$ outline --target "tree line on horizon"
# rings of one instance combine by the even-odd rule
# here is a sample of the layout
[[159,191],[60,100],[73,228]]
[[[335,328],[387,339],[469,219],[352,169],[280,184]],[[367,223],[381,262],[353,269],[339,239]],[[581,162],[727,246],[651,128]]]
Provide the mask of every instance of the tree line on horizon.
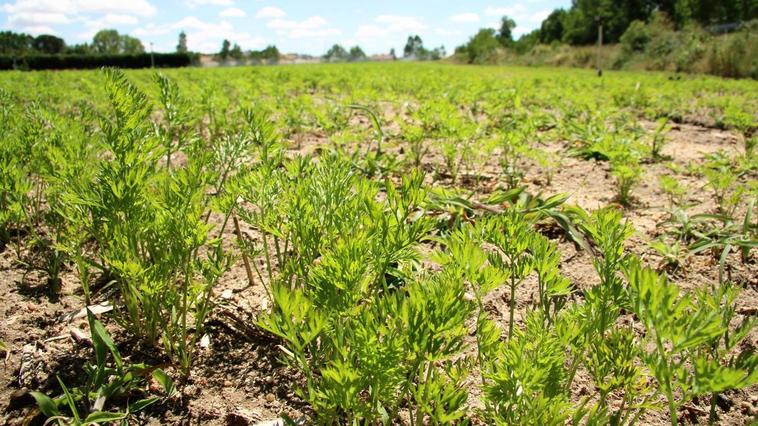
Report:
[[597,39],[598,27],[603,25],[603,38],[611,43],[619,42],[622,35],[633,21],[649,22],[656,12],[664,13],[671,21],[675,27],[680,29],[691,24],[709,26],[747,21],[758,17],[758,3],[754,0],[721,0],[717,1],[695,0],[573,0],[570,9],[555,9],[541,24],[539,28],[521,37],[525,42],[538,41],[547,44],[557,41],[573,45],[585,45],[594,43]]
[[470,38],[468,42],[456,48],[455,54],[471,63],[482,63],[489,62],[499,49],[503,48],[518,54],[524,54],[538,45],[549,45],[562,44],[572,46],[581,46],[592,45],[598,41],[599,29],[602,25],[603,41],[608,44],[623,43],[623,36],[631,26],[637,32],[641,25],[655,24],[664,21],[672,31],[680,31],[693,26],[711,28],[718,32],[720,27],[728,29],[736,29],[739,23],[748,21],[758,18],[758,0],[725,0],[721,1],[689,0],[574,0],[568,9],[559,8],[554,10],[544,19],[539,27],[514,39],[512,32],[516,25],[514,21],[506,16],[502,17],[499,29],[483,28]]
[[85,43],[69,45],[61,38],[54,35],[46,34],[35,36],[23,33],[18,33],[11,31],[0,31],[0,55],[13,55],[17,56],[37,54],[48,55],[57,55],[61,54],[82,55],[98,54],[103,55],[133,55],[145,53],[145,47],[139,39],[125,34],[120,34],[114,29],[104,29],[95,33],[91,43]]
[[[721,1],[687,0],[574,0],[568,9],[559,8],[550,13],[538,28],[514,40],[513,33],[516,23],[510,18],[504,15],[499,29],[482,28],[466,43],[456,48],[455,53],[466,58],[470,62],[486,62],[496,49],[505,48],[520,53],[525,53],[537,45],[560,43],[575,46],[596,43],[599,25],[603,27],[603,37],[606,43],[617,43],[633,22],[650,23],[656,14],[666,16],[676,30],[692,25],[709,26],[746,21],[758,18],[758,0],[725,0]],[[11,56],[36,55],[132,55],[145,53],[145,47],[139,39],[125,34],[120,34],[114,29],[104,29],[97,32],[90,43],[67,45],[63,39],[54,35],[44,34],[36,36],[10,31],[0,31],[0,55]],[[220,51],[214,57],[223,62],[249,60],[255,62],[276,63],[282,55],[274,44],[259,50],[244,51],[237,43],[224,40]],[[444,46],[429,50],[425,48],[419,35],[410,35],[403,50],[403,58],[410,60],[435,60],[448,56]],[[329,62],[363,61],[368,58],[360,46],[354,46],[348,49],[339,44],[335,44],[320,58]],[[191,54],[187,46],[187,35],[181,31],[175,52],[182,54]],[[397,59],[393,48],[389,55]]]
[[[271,45],[262,50],[252,50],[244,52],[238,44],[225,39],[222,43],[221,49],[214,57],[222,63],[231,60],[242,61],[248,59],[258,62],[267,62],[272,63],[277,62],[281,55],[275,45]],[[430,50],[424,47],[423,41],[419,35],[409,35],[403,51],[402,59],[411,60],[438,60],[447,56],[445,47],[441,46]],[[361,47],[357,45],[347,48],[338,43],[331,46],[320,58],[323,62],[358,62],[370,59]],[[392,60],[398,59],[395,49],[391,48],[387,56]],[[180,35],[180,46],[182,39]]]

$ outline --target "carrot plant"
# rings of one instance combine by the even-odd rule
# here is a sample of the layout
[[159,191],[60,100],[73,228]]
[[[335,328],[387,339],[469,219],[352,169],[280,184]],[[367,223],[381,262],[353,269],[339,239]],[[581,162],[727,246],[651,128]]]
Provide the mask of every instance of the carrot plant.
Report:
[[[73,244],[75,259],[86,282],[87,264],[96,266],[119,286],[118,317],[127,330],[152,345],[161,345],[167,354],[187,373],[190,367],[195,344],[202,332],[204,321],[213,306],[211,298],[213,287],[228,266],[228,258],[217,239],[210,236],[211,227],[207,222],[208,190],[217,178],[211,171],[214,161],[213,153],[201,145],[201,139],[189,135],[186,106],[173,83],[162,77],[157,77],[161,104],[166,108],[164,125],[149,126],[151,107],[148,98],[134,87],[120,72],[107,70],[105,74],[113,115],[101,119],[102,143],[111,159],[97,163],[91,182],[73,182],[66,196],[74,206],[68,210],[71,223],[83,222],[80,227],[97,242],[96,256],[90,262],[82,259],[84,255]],[[172,166],[171,158],[179,148],[186,157],[186,165]]]
[[506,276],[510,292],[509,303],[509,317],[508,334],[509,340],[513,335],[515,320],[514,316],[516,308],[516,289],[533,270],[533,259],[528,250],[530,242],[530,225],[518,211],[512,209],[503,214],[492,216],[481,222],[482,228],[481,232],[483,241],[492,245],[495,250],[488,255],[489,263],[498,269]]
[[656,127],[651,136],[650,147],[650,154],[653,160],[656,161],[662,159],[661,151],[667,140],[667,133],[671,131],[671,127],[668,123],[669,119],[665,117],[658,120]]
[[[244,182],[242,198],[256,207],[239,214],[265,235],[260,242],[248,241],[246,246],[251,255],[263,254],[269,273],[258,275],[267,281],[273,304],[272,311],[261,316],[259,325],[284,341],[283,360],[302,371],[305,382],[300,395],[314,407],[322,422],[343,417],[353,422],[396,418],[401,408],[410,403],[408,414],[414,424],[458,419],[462,416],[466,395],[462,383],[464,376],[458,358],[464,349],[465,322],[473,306],[463,297],[464,287],[453,271],[427,277],[410,275],[410,269],[418,259],[415,247],[430,229],[430,221],[416,214],[425,196],[418,173],[408,177],[397,189],[389,182],[384,183],[385,201],[376,201],[377,187],[350,170],[348,164],[327,156],[316,165],[297,161],[287,164],[285,172]],[[263,196],[272,182],[281,188],[273,199]],[[269,173],[264,162],[255,173]]]
[[2,143],[0,143],[0,200],[0,244],[3,246],[10,241],[12,232],[22,225],[24,220],[25,198],[32,188],[22,153],[23,146],[19,138],[22,117],[11,94],[4,90],[0,90],[0,114],[2,118]]
[[[668,406],[671,425],[678,425],[678,408],[695,396],[712,394],[749,385],[758,381],[755,368],[758,358],[750,353],[736,358],[727,356],[733,342],[741,340],[753,324],[745,322],[730,338],[729,327],[733,313],[733,295],[727,287],[700,291],[694,299],[688,295],[681,295],[678,288],[650,269],[642,267],[636,262],[632,262],[626,269],[629,285],[630,307],[646,328],[646,341],[651,344],[642,346],[643,353],[641,357],[655,377]],[[712,407],[711,418],[715,415]]]
[[676,206],[680,206],[684,204],[684,201],[687,194],[687,187],[674,177],[667,175],[663,175],[659,177],[659,184],[661,189],[667,196],[669,203],[669,208],[672,212]]
[[631,191],[634,186],[640,179],[642,172],[636,155],[627,149],[623,149],[613,153],[610,160],[611,166],[611,173],[615,179],[617,195],[616,199],[621,205],[628,206],[631,200]]
[[[752,271],[758,230],[756,215],[754,96],[749,81],[671,80],[661,75],[617,74],[601,83],[568,69],[556,78],[552,71],[389,63],[342,66],[276,67],[146,71],[90,73],[9,73],[0,75],[0,240],[16,249],[15,266],[43,271],[49,282],[70,290],[70,270],[78,276],[86,306],[111,297],[116,324],[182,374],[194,373],[192,363],[217,302],[217,284],[238,254],[252,289],[268,298],[252,325],[276,341],[270,347],[291,370],[291,386],[317,424],[640,424],[651,411],[666,410],[673,421],[708,404],[710,422],[719,422],[721,394],[756,383],[756,358],[748,341],[755,329],[732,280]],[[619,209],[606,208],[590,213],[570,204],[570,195],[532,192],[566,183],[565,152],[608,169],[618,204],[629,205],[647,169],[657,173],[671,122],[689,122],[696,116],[736,130],[744,138],[744,153],[718,152],[683,168],[672,161],[659,183],[669,208],[650,245],[663,259],[657,274],[630,254],[632,229]],[[166,385],[166,398],[175,392],[166,374],[142,365],[128,365],[98,322],[90,321],[96,360],[77,384],[58,383],[51,398],[36,393],[41,411],[59,423],[134,422],[133,413],[165,399],[144,391],[150,380]],[[705,252],[718,261],[720,283],[687,293],[668,280],[665,272],[684,278]],[[700,180],[715,202],[714,211],[701,212],[686,204],[699,197],[678,178],[689,171],[688,182]],[[526,164],[535,164],[548,178],[524,180]],[[574,264],[591,261],[595,277],[577,276]],[[639,124],[640,117],[658,123],[649,133]],[[733,268],[736,251],[745,265]]]

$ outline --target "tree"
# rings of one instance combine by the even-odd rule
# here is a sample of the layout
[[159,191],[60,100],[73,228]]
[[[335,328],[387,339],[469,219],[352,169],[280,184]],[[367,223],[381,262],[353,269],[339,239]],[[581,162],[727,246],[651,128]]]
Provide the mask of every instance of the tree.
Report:
[[646,24],[640,20],[636,20],[631,22],[627,29],[620,38],[620,42],[625,53],[628,53],[644,51],[651,38],[650,31]]
[[186,33],[183,31],[179,33],[178,44],[176,48],[177,53],[187,53],[188,51],[187,42],[187,38]]
[[66,47],[65,42],[62,38],[57,37],[53,35],[39,35],[34,39],[33,44],[33,48],[41,53],[48,54],[56,54],[63,53]]
[[430,56],[432,60],[439,60],[447,56],[445,48],[443,44],[442,46],[435,48],[431,51]]
[[462,51],[466,53],[468,62],[479,64],[490,62],[494,59],[498,49],[502,45],[498,37],[497,37],[494,29],[490,28],[480,29],[478,33],[472,37]]
[[424,48],[422,39],[417,35],[413,36],[409,36],[406,44],[404,48],[404,57],[411,59],[426,59],[428,55],[428,51]]
[[132,55],[146,53],[143,45],[139,39],[127,35],[123,35],[120,39],[120,49],[119,53]]
[[93,38],[92,48],[95,53],[102,54],[116,54],[120,53],[120,36],[115,29],[104,29],[106,30],[101,30],[96,33]]
[[352,61],[362,61],[366,60],[366,55],[362,49],[358,46],[356,45],[351,48],[349,52],[349,60]]
[[93,38],[92,49],[93,53],[114,55],[123,54],[137,54],[144,53],[144,47],[139,39],[126,35],[121,35],[114,29],[100,30]]
[[349,55],[345,48],[338,44],[335,44],[329,49],[323,57],[325,60],[331,62],[344,61],[349,58]]
[[539,37],[541,43],[550,43],[554,41],[559,41],[562,39],[564,30],[563,21],[565,20],[567,13],[564,9],[555,9],[542,23],[540,28]]
[[254,50],[249,52],[249,57],[253,62],[258,63],[277,63],[280,57],[280,53],[277,47],[273,45],[270,45],[262,50],[256,51]]
[[528,52],[535,46],[540,43],[540,29],[536,29],[523,35],[516,41],[511,45],[511,49],[515,51],[518,54],[524,54]]
[[275,45],[268,45],[262,52],[263,58],[270,63],[277,63],[279,60],[281,55],[278,49]]
[[243,57],[243,53],[241,47],[236,43],[235,42],[232,48],[229,52],[229,56],[234,59],[237,60],[241,60]]
[[563,20],[563,41],[574,45],[591,44],[596,43],[599,25],[603,26],[603,39],[610,43],[616,43],[632,21],[637,20],[646,21],[660,2],[653,0],[574,0],[572,6]]
[[10,31],[2,31],[0,34],[0,54],[24,54],[30,52],[33,48],[33,44],[34,38],[27,34],[17,33]]
[[92,54],[92,49],[90,45],[86,43],[76,44],[67,46],[65,53],[70,54],[81,55]]
[[682,0],[669,0],[656,2],[661,4],[659,9],[674,18],[675,23],[680,27],[692,21],[697,22],[703,25],[709,25],[729,23],[733,23],[741,21],[747,21],[758,18],[758,2],[749,0],[732,0],[710,1]]
[[515,21],[510,18],[504,15],[501,19],[501,23],[497,38],[501,45],[506,47],[510,46],[513,42],[513,38],[512,31],[516,26]]
[[230,50],[231,44],[228,39],[224,39],[222,43],[222,47],[221,50],[218,55],[222,61],[226,61],[229,58],[230,54]]

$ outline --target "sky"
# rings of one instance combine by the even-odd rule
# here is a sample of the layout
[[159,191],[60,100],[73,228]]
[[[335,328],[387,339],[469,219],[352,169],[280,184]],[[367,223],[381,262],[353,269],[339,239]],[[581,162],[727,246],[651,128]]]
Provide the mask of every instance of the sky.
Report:
[[401,53],[409,34],[419,34],[428,49],[444,45],[449,53],[457,46],[466,42],[479,28],[499,27],[500,16],[507,15],[517,23],[513,34],[517,37],[538,27],[543,19],[555,8],[570,6],[571,0],[529,0],[507,1],[487,0],[459,1],[399,0],[371,1],[322,0],[318,2],[305,0],[284,1],[268,0],[0,0],[0,29],[34,34],[53,34],[65,39],[68,44],[89,42],[97,31],[104,28],[112,28],[140,39],[149,51],[151,43],[155,52],[175,52],[179,32],[186,32],[189,50],[207,53],[218,52],[224,39],[237,43],[245,50],[262,48],[273,43],[281,52],[320,55],[336,42],[346,47],[360,45],[367,54],[387,53],[392,48]]

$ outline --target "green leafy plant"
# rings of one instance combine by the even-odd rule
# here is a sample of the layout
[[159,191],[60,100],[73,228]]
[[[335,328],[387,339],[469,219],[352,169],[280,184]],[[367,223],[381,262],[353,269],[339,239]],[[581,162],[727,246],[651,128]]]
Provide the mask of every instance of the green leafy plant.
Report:
[[[653,387],[650,383],[648,370],[638,364],[640,350],[633,330],[627,327],[614,327],[607,333],[603,339],[598,339],[588,342],[588,356],[585,365],[599,393],[599,400],[588,414],[592,416],[606,417],[609,424],[628,425],[634,424],[645,411],[652,408],[657,408],[654,400],[656,395]],[[620,403],[610,404],[609,399],[613,397],[614,392],[619,395]],[[590,399],[584,399],[583,404],[587,403]]]
[[[205,150],[200,141],[187,133],[186,112],[181,110],[187,103],[180,98],[175,85],[162,77],[158,78],[162,103],[167,109],[164,127],[150,128],[149,121],[150,107],[147,97],[136,89],[119,71],[106,70],[107,89],[114,117],[102,119],[102,143],[113,160],[99,163],[90,182],[74,181],[63,197],[74,205],[65,210],[71,223],[79,223],[80,231],[92,236],[97,243],[99,259],[85,261],[79,244],[70,245],[85,282],[88,278],[88,266],[94,265],[117,283],[119,289],[118,318],[129,331],[153,345],[162,345],[167,354],[178,362],[185,373],[189,371],[195,344],[202,332],[204,321],[213,306],[210,296],[214,285],[227,268],[228,260],[219,240],[210,237],[211,226],[207,224],[209,199],[206,190],[218,178],[214,162],[213,151]],[[188,159],[184,167],[171,167],[171,154],[182,147]],[[226,211],[222,231],[232,211]],[[165,168],[158,162],[165,156]]]
[[[644,350],[642,358],[655,377],[668,404],[671,425],[678,424],[678,408],[693,397],[746,386],[758,380],[754,367],[757,357],[749,355],[732,359],[731,364],[723,365],[717,351],[710,357],[704,355],[708,348],[720,341],[729,329],[723,320],[731,315],[722,312],[724,303],[731,303],[728,290],[720,289],[701,291],[695,300],[687,295],[681,295],[678,288],[650,269],[641,267],[638,262],[632,262],[626,270],[629,286],[630,307],[646,328],[646,339],[651,345],[643,345]],[[741,336],[744,331],[740,330],[736,336]]]
[[657,120],[657,125],[651,137],[650,154],[654,161],[662,159],[661,151],[667,140],[667,133],[671,131],[671,127],[668,123],[669,121],[668,116]]
[[663,257],[662,265],[667,269],[672,270],[676,270],[684,264],[689,254],[685,247],[681,243],[678,239],[670,243],[661,238],[649,242],[649,246],[656,251],[659,255]]
[[489,402],[486,417],[488,423],[502,425],[518,424],[531,425],[562,425],[571,417],[572,411],[568,393],[563,392],[566,374],[563,368],[563,347],[559,339],[546,330],[542,319],[536,313],[527,319],[525,330],[516,332],[498,351],[491,363],[491,369],[484,372],[487,382],[484,388],[486,397]]
[[423,128],[419,126],[408,125],[403,127],[403,138],[408,144],[408,150],[409,154],[406,156],[409,158],[412,165],[417,168],[421,167],[424,158],[430,149],[425,144]]
[[622,280],[618,273],[630,259],[624,249],[625,241],[633,234],[633,228],[627,222],[623,221],[621,213],[617,210],[612,208],[606,208],[594,212],[585,226],[587,232],[597,246],[599,252],[593,259],[593,265],[600,279],[600,284],[587,291],[585,294],[588,300],[588,306],[591,310],[591,315],[598,315],[590,323],[597,326],[595,332],[602,336],[617,319],[621,308],[625,305],[625,297]]
[[552,323],[559,312],[565,305],[568,297],[572,291],[572,283],[565,277],[561,273],[559,269],[560,260],[560,254],[556,245],[551,242],[545,237],[539,234],[534,234],[530,243],[530,250],[533,260],[533,266],[538,278],[539,305],[547,322]]
[[616,178],[617,200],[621,205],[628,206],[631,200],[631,191],[633,187],[640,179],[642,172],[637,158],[631,153],[622,151],[613,155],[611,159],[611,174]]
[[509,339],[513,336],[514,324],[514,315],[516,307],[516,289],[534,268],[532,257],[528,251],[531,237],[531,226],[517,210],[510,209],[502,214],[488,217],[480,221],[482,228],[480,232],[484,242],[491,244],[495,250],[488,255],[489,263],[506,275],[510,291],[509,306],[509,318],[508,335]]
[[531,120],[527,120],[522,124],[507,131],[502,137],[500,144],[501,151],[500,156],[500,164],[502,173],[506,180],[506,189],[512,189],[518,187],[524,176],[524,172],[521,168],[520,163],[522,155],[529,151],[527,141],[535,132],[534,124]]
[[687,193],[687,188],[678,180],[671,176],[663,175],[659,177],[659,184],[661,189],[667,196],[669,200],[669,208],[673,210],[677,206],[681,206],[684,202],[685,197]]
[[[262,254],[266,265],[273,309],[259,318],[258,325],[284,341],[283,361],[303,371],[305,383],[299,392],[314,408],[320,421],[328,422],[341,417],[353,422],[396,418],[398,410],[406,403],[412,403],[412,423],[460,418],[464,405],[463,376],[457,356],[464,349],[465,323],[472,306],[463,297],[463,282],[451,273],[414,278],[408,269],[416,259],[414,247],[430,228],[430,221],[414,214],[425,198],[420,173],[409,176],[399,188],[385,182],[386,199],[382,202],[375,201],[376,187],[336,157],[326,157],[315,166],[297,161],[288,163],[286,172],[269,169],[264,162],[241,183],[242,197],[257,208],[240,212],[241,218],[265,232],[264,247],[247,240],[245,247],[251,255]],[[274,245],[273,254],[265,246]],[[269,193],[270,187],[281,188]]]
[[[63,394],[54,399],[40,392],[31,392],[38,405],[40,412],[48,418],[48,422],[55,422],[60,425],[88,425],[107,424],[117,422],[127,425],[132,415],[163,399],[172,397],[176,392],[172,380],[160,368],[153,368],[143,364],[125,364],[113,341],[101,323],[88,310],[88,319],[94,349],[95,363],[85,365],[86,380],[83,385],[72,388],[67,387],[59,377],[57,378]],[[134,395],[144,396],[129,403],[123,411],[112,411],[105,408],[109,401],[130,397]],[[151,377],[161,386],[165,396],[146,396],[145,388]]]

